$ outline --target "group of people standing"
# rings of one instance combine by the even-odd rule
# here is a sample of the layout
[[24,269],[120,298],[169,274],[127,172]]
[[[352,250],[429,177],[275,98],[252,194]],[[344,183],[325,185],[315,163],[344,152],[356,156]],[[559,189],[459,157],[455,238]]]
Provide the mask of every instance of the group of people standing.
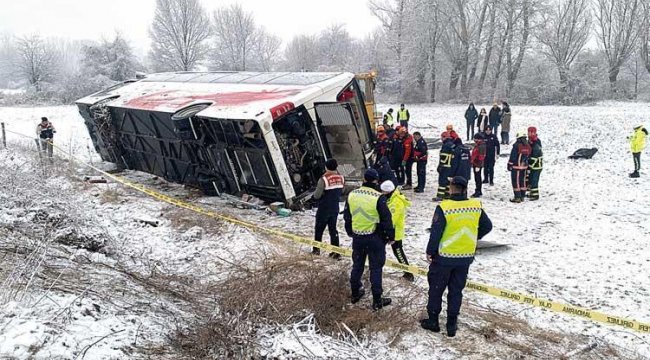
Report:
[[487,128],[491,128],[494,135],[497,136],[499,126],[501,126],[501,137],[500,144],[509,144],[509,137],[511,121],[511,112],[509,104],[503,100],[501,103],[501,107],[495,102],[488,113],[485,108],[481,108],[480,112],[477,112],[474,104],[470,103],[465,113],[467,132],[466,140],[468,141],[475,136],[475,127],[477,132],[485,132]]

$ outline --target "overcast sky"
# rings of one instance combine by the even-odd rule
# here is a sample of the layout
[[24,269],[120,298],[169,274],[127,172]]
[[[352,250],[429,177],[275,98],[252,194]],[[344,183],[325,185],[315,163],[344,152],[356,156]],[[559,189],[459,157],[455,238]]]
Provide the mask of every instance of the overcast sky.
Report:
[[[0,33],[7,33],[19,35],[37,33],[41,35],[77,39],[98,39],[103,36],[110,38],[116,30],[120,31],[137,47],[149,47],[148,29],[151,23],[155,7],[155,0],[0,0]],[[269,31],[281,37],[285,43],[295,34],[304,33],[316,33],[333,23],[344,23],[352,36],[361,37],[371,32],[379,23],[372,15],[365,0],[199,0],[211,14],[218,7],[238,2],[248,11],[253,11],[257,24],[264,26]]]

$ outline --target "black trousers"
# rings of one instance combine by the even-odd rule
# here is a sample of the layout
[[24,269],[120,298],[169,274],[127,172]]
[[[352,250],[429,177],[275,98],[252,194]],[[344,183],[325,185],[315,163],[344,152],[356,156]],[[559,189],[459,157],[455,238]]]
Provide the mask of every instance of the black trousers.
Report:
[[[329,231],[330,239],[331,244],[335,246],[339,246],[339,235],[337,230],[337,226],[338,214],[334,215],[326,216],[320,216],[319,217],[317,213],[315,228],[315,241],[322,242],[323,235],[326,227]],[[317,247],[312,249],[317,250]]]
[[404,185],[405,181],[405,166],[402,166],[401,163],[394,168],[395,174],[398,182],[399,183],[395,185]]
[[462,292],[465,286],[469,269],[469,265],[455,266],[450,266],[440,265],[433,262],[429,267],[428,275],[429,291],[428,293],[429,297],[427,306],[427,310],[430,318],[437,317],[440,313],[442,309],[442,297],[446,288],[448,290],[447,297],[447,317],[457,317],[460,311],[462,300]]
[[495,160],[486,160],[484,167],[484,180],[485,180],[491,184],[495,183],[494,182],[494,172]]
[[541,169],[537,170],[530,170],[529,172],[528,181],[527,185],[530,190],[530,198],[538,199],[539,197],[539,181],[541,173]]
[[351,291],[353,296],[357,296],[362,286],[361,279],[364,271],[366,259],[368,259],[369,264],[371,288],[374,301],[380,301],[383,292],[382,283],[382,272],[386,258],[384,241],[377,235],[365,236],[353,237],[352,248],[352,258],[353,262],[350,279]]
[[473,169],[475,181],[475,194],[480,195],[482,195],[482,178],[481,174],[482,172],[482,168],[480,168],[474,167]]
[[406,163],[405,168],[405,172],[406,184],[412,186],[412,170],[414,161],[412,160],[408,160]]
[[416,165],[417,168],[416,173],[417,171],[418,182],[417,189],[423,191],[425,187],[426,183],[426,169],[427,161],[418,161]]
[[[474,134],[475,134],[474,129],[475,122],[473,120],[471,121],[466,119],[467,131],[467,141],[468,141],[473,138]],[[471,132],[471,138],[470,135],[470,130]]]
[[399,120],[400,126],[404,127],[408,129],[408,126],[409,120]]
[[635,168],[635,172],[638,172],[641,168],[641,164],[640,157],[641,153],[639,152],[637,153],[633,153],[633,157]]
[[401,264],[409,265],[409,263],[405,253],[403,249],[402,242],[402,240],[395,240],[391,246],[396,259]]
[[505,145],[509,144],[510,139],[509,136],[509,132],[503,131],[501,133],[502,139],[501,144],[505,144]]

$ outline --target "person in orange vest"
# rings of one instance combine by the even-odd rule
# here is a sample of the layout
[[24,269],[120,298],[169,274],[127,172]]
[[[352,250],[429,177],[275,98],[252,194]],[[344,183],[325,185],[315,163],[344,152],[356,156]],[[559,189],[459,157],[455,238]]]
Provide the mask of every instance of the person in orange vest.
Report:
[[[315,241],[322,242],[323,233],[328,227],[331,245],[339,246],[339,235],[337,229],[338,216],[340,211],[339,206],[340,198],[342,194],[345,182],[344,177],[337,172],[338,162],[334,159],[328,159],[326,163],[326,170],[322,177],[319,179],[313,198],[318,201],[318,206],[316,214],[315,233]],[[320,255],[320,249],[315,247],[311,250],[313,255]],[[341,254],[335,253],[330,253],[330,257],[338,260]]]

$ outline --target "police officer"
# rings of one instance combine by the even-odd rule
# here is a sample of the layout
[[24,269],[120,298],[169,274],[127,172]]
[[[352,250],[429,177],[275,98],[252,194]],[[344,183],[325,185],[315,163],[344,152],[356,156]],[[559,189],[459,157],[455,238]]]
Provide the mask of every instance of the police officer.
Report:
[[528,134],[521,132],[517,134],[517,139],[512,148],[507,168],[511,173],[511,179],[513,188],[514,196],[510,201],[514,203],[519,203],[523,202],[526,190],[526,174],[529,164],[529,159],[531,152],[531,148],[526,138]]
[[373,299],[372,310],[377,310],[391,304],[391,299],[382,297],[383,292],[382,285],[382,271],[386,258],[385,245],[394,241],[395,235],[391,214],[387,204],[387,198],[379,192],[379,187],[378,183],[379,175],[375,169],[367,169],[364,175],[364,182],[361,187],[351,192],[348,196],[344,212],[345,228],[347,233],[352,239],[352,256],[353,264],[350,277],[351,293],[351,303],[357,303],[365,293],[361,280],[367,258],[369,262],[370,278]]
[[52,142],[53,140],[53,136],[56,131],[52,124],[47,117],[42,117],[40,122],[37,126],[36,132],[40,140],[40,145],[43,152],[47,152],[49,158],[53,156],[53,146]]
[[539,200],[539,181],[543,165],[543,154],[541,142],[537,135],[537,129],[534,127],[528,127],[528,138],[531,149],[531,154],[529,160],[529,164],[527,186],[529,190],[529,199],[532,201]]
[[439,315],[442,309],[442,297],[446,287],[448,289],[447,302],[447,335],[451,337],[455,336],[457,328],[457,322],[462,302],[462,291],[466,283],[469,267],[473,261],[478,239],[483,237],[492,230],[492,222],[483,210],[481,202],[477,199],[467,199],[467,179],[457,176],[451,180],[450,189],[451,197],[436,207],[433,219],[430,237],[426,250],[427,258],[430,264],[428,273],[429,297],[427,306],[428,318],[420,321],[422,327],[433,332],[440,332]]
[[408,110],[406,109],[404,104],[401,104],[398,113],[398,119],[400,126],[401,126],[408,129],[409,119],[410,121],[410,115]]
[[419,132],[415,132],[413,135],[415,141],[414,152],[414,159],[416,163],[416,170],[418,181],[417,188],[413,191],[416,193],[423,193],[426,183],[426,167],[428,159],[428,146],[426,142]]
[[439,175],[438,182],[438,190],[436,196],[432,201],[440,201],[447,197],[449,180],[447,179],[451,176],[452,166],[452,160],[454,153],[454,147],[453,138],[449,137],[443,137],[443,143],[442,147],[440,151],[440,157],[438,166],[437,171]]
[[[313,198],[318,201],[318,208],[316,213],[315,234],[315,241],[321,242],[325,228],[328,228],[330,237],[331,244],[335,246],[339,246],[339,237],[337,229],[337,223],[339,211],[339,203],[345,183],[344,177],[337,172],[338,162],[334,159],[330,159],[326,161],[326,170],[322,177],[319,179]],[[313,255],[320,255],[320,249],[315,247],[311,250]],[[330,253],[330,257],[337,259],[341,258],[339,253]]]
[[393,111],[392,107],[391,109],[390,107],[387,112],[384,116],[383,121],[383,125],[392,129],[394,124]]

